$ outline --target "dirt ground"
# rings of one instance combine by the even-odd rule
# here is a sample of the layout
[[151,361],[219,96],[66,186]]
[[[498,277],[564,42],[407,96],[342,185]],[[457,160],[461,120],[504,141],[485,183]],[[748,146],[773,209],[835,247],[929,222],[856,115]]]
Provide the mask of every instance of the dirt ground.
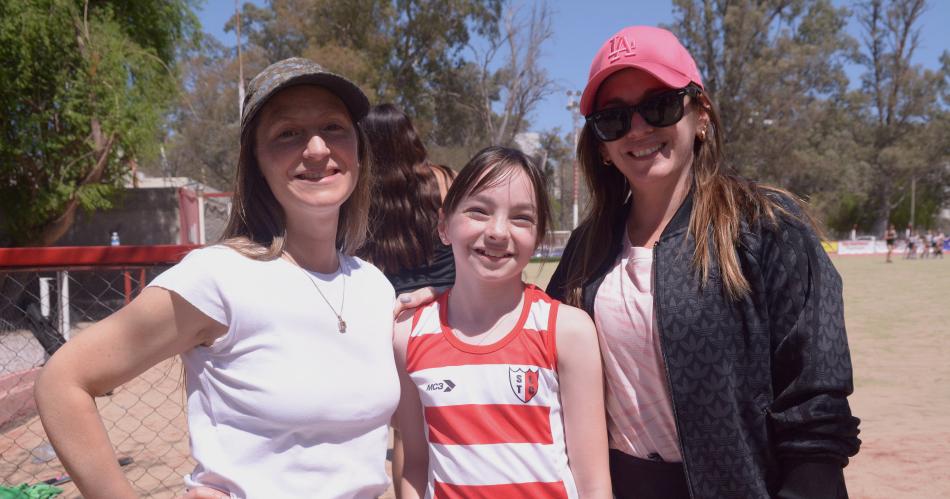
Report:
[[[845,314],[854,372],[855,392],[849,399],[853,414],[861,419],[861,451],[844,470],[850,497],[854,499],[941,499],[950,497],[950,466],[944,460],[950,458],[950,260],[905,260],[896,256],[893,264],[885,264],[883,255],[869,256],[834,256],[833,261],[844,281]],[[556,266],[549,263],[542,267],[533,266],[526,269],[526,279],[545,286]]]
[[950,498],[950,466],[945,461],[950,455],[950,306],[950,260],[895,260],[893,264],[885,264],[882,256],[837,257],[835,264],[844,278],[846,318],[855,376],[855,393],[850,399],[853,413],[861,419],[861,450],[845,470],[849,491],[854,498]]
[[[133,457],[133,462],[123,468],[127,477],[143,497],[170,498],[182,490],[182,476],[190,471],[194,465],[190,458],[187,430],[183,409],[184,395],[181,383],[181,364],[177,359],[164,362],[154,367],[141,376],[117,389],[111,396],[98,398],[97,403],[118,457]],[[0,483],[9,484],[31,483],[56,477],[63,473],[62,465],[52,452],[38,417],[34,416],[4,431],[0,436]],[[58,486],[65,491],[60,497],[66,499],[81,498],[72,482]]]
[[[845,470],[850,496],[857,499],[929,498],[950,498],[950,467],[942,461],[950,454],[950,298],[950,260],[909,261],[898,259],[892,264],[883,264],[883,256],[852,256],[834,258],[845,285],[846,320],[855,372],[855,394],[850,398],[852,410],[861,420],[862,450]],[[172,497],[181,485],[181,475],[191,470],[183,413],[181,409],[180,364],[174,360],[157,366],[138,379],[120,388],[112,397],[98,399],[119,456],[133,456],[135,461],[123,469],[145,497]],[[61,472],[60,462],[48,455],[41,426],[35,417],[0,430],[0,482],[11,484],[50,478]],[[556,266],[550,262],[542,267],[534,264],[526,270],[526,279],[544,286]],[[79,497],[74,486],[66,483],[64,498]]]

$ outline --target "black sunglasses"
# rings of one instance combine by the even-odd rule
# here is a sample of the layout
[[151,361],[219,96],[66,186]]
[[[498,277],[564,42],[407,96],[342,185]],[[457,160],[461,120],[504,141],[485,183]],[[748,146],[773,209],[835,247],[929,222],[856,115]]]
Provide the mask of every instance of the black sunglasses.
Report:
[[689,86],[664,92],[646,99],[635,105],[609,108],[587,115],[586,120],[591,126],[599,140],[607,142],[619,139],[631,129],[633,113],[639,113],[646,123],[654,127],[667,127],[675,124],[681,120],[684,114],[684,96],[689,95],[693,98],[702,92],[697,86],[690,84]]

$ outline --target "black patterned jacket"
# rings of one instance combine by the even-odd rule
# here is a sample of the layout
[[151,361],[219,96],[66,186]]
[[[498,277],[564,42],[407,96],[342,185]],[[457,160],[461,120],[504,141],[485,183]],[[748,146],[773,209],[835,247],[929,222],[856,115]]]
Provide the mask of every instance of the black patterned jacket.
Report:
[[[666,365],[678,435],[691,495],[694,499],[749,498],[847,498],[842,469],[859,448],[858,419],[852,416],[846,397],[852,393],[852,371],[844,324],[841,279],[813,231],[798,221],[784,219],[774,228],[744,226],[738,255],[752,292],[738,302],[725,297],[715,257],[705,289],[690,264],[695,244],[687,229],[692,203],[691,196],[686,199],[664,231],[654,250],[654,300],[661,348]],[[620,252],[625,217],[621,217],[610,242],[612,254],[583,289],[583,307],[592,317],[598,288]],[[566,269],[571,264],[580,227],[574,231],[546,293],[563,301]]]

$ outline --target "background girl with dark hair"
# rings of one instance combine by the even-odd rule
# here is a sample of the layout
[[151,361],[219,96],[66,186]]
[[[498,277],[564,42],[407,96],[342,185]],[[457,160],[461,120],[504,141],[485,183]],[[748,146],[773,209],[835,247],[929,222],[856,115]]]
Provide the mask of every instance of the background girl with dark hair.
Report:
[[370,237],[358,253],[379,267],[391,281],[397,293],[412,291],[425,286],[444,287],[454,283],[454,265],[450,248],[439,241],[436,230],[439,209],[455,173],[447,167],[428,162],[426,150],[410,120],[400,109],[391,104],[382,104],[372,107],[360,124],[367,135],[376,165],[376,174],[373,186],[373,202],[370,207]]
[[614,34],[596,54],[579,107],[587,118],[576,151],[591,192],[591,209],[585,221],[574,231],[547,291],[551,296],[587,310],[596,322],[604,362],[613,487],[617,498],[846,498],[842,468],[858,450],[858,419],[852,417],[847,398],[854,388],[843,316],[841,280],[822,247],[807,211],[791,193],[738,177],[724,166],[720,118],[704,87],[694,60],[671,32],[657,28],[634,25]]

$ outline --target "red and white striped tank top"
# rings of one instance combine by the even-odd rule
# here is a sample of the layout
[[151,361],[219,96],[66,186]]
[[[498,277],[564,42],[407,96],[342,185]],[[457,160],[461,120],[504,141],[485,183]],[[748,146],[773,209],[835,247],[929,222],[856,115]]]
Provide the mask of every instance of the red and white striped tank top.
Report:
[[446,322],[448,292],[415,313],[407,350],[407,372],[418,389],[423,408],[429,451],[428,498],[577,498],[577,492],[567,459],[558,384],[555,320],[559,303],[529,284],[525,289],[524,306],[516,326],[500,340],[488,345],[470,345],[458,339]]

